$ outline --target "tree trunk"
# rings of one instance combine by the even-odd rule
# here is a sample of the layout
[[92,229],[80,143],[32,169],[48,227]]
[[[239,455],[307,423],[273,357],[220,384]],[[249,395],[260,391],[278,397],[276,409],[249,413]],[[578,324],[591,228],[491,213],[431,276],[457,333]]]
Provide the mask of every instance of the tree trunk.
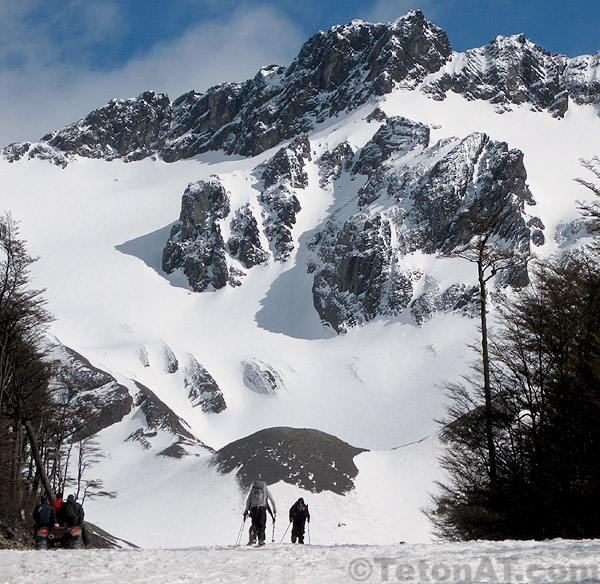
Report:
[[484,386],[486,428],[489,462],[490,483],[495,487],[497,477],[495,444],[493,438],[493,420],[490,369],[487,329],[487,307],[486,284],[483,265],[483,257],[481,254],[478,263],[478,274],[480,290],[481,333]]
[[49,479],[45,470],[39,449],[36,436],[32,426],[31,422],[27,420],[22,422],[27,433],[31,449],[32,456],[36,466],[37,471],[47,496],[50,502],[54,502],[56,498]]

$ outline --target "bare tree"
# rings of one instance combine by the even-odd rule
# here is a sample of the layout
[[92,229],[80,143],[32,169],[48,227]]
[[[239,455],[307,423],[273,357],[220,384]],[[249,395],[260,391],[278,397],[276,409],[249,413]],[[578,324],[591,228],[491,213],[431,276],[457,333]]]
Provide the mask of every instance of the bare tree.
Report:
[[[0,330],[0,412],[11,421],[22,426],[26,433],[37,472],[49,498],[54,500],[54,495],[41,455],[33,422],[43,417],[50,406],[48,395],[49,368],[44,359],[41,340],[51,319],[41,295],[43,291],[31,289],[29,285],[29,267],[37,260],[27,253],[24,241],[19,238],[18,224],[8,213],[0,218]],[[17,467],[22,461],[15,461]]]
[[[574,180],[587,188],[598,197],[600,197],[600,158],[595,155],[592,159],[588,160],[581,159],[582,166],[593,174],[597,182],[592,182],[579,177]],[[592,220],[592,227],[595,232],[600,231],[600,201],[595,200],[591,202],[579,202],[580,208],[584,216]]]
[[461,218],[465,231],[470,236],[468,242],[458,246],[444,253],[445,257],[455,257],[464,259],[476,265],[478,278],[481,343],[481,358],[485,404],[486,431],[489,462],[489,475],[492,485],[496,483],[497,475],[496,450],[494,439],[493,416],[493,400],[490,376],[490,365],[487,316],[488,312],[488,295],[487,286],[489,281],[502,271],[513,267],[517,261],[518,253],[513,246],[499,240],[497,236],[503,220],[502,215],[495,215],[488,209],[476,203],[470,210],[462,214]]

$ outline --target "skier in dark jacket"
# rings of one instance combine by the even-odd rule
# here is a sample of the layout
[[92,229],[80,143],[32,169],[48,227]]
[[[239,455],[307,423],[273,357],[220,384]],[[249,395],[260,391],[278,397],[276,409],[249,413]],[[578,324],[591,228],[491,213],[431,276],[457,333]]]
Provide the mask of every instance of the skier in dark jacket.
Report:
[[57,524],[57,520],[56,511],[53,506],[48,501],[46,497],[42,497],[40,503],[34,508],[33,515],[36,530],[42,527],[50,527]]
[[252,538],[252,533],[258,540],[258,545],[261,546],[265,544],[265,533],[267,506],[269,501],[271,505],[273,514],[273,521],[275,521],[276,515],[276,505],[264,479],[259,478],[253,485],[248,495],[244,514],[244,518],[249,514],[252,520],[251,537],[249,544],[253,543]]
[[[256,539],[254,528],[254,526],[251,522],[251,525],[249,529],[249,541],[248,545],[255,543]],[[274,524],[275,521],[275,517],[271,508],[269,504],[269,501],[267,500],[266,510],[271,517],[271,518]]]
[[289,519],[293,526],[292,525],[291,539],[292,543],[297,543],[304,544],[305,525],[306,521],[310,522],[310,514],[308,509],[308,505],[304,502],[303,498],[299,498],[289,510]]

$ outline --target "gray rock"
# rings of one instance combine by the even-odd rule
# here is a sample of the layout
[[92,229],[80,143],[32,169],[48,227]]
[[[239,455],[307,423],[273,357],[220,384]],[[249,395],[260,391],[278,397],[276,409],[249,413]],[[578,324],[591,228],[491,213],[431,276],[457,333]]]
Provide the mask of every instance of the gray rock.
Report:
[[275,396],[285,387],[282,379],[278,371],[268,364],[256,359],[249,361],[242,362],[243,368],[243,377],[244,383],[248,388],[256,393],[271,396]]
[[[505,143],[492,141],[484,134],[473,134],[463,139],[448,139],[428,147],[429,133],[427,127],[399,118],[394,118],[387,121],[361,151],[353,171],[367,175],[367,180],[356,196],[356,211],[351,213],[345,208],[342,215],[336,212],[308,244],[313,256],[307,269],[313,274],[313,303],[323,322],[338,332],[381,316],[397,316],[413,303],[412,315],[419,322],[424,322],[433,311],[453,309],[468,312],[470,291],[461,287],[444,291],[429,292],[419,299],[414,298],[414,285],[423,275],[402,267],[402,257],[417,251],[432,254],[449,251],[470,241],[473,236],[467,217],[475,207],[500,219],[494,235],[516,251],[519,257],[527,256],[532,240],[539,242],[543,238],[541,222],[524,214],[525,203],[532,205],[534,201],[526,183],[526,174],[521,151],[510,150]],[[497,285],[522,286],[528,282],[526,261],[517,258],[513,265],[497,276]],[[411,152],[409,165],[403,161],[407,152]]]
[[197,361],[193,355],[188,355],[188,362],[184,371],[184,384],[193,407],[200,407],[204,412],[219,413],[225,410],[227,406],[222,392],[218,384],[206,369]]
[[340,495],[346,494],[353,489],[358,470],[354,462],[354,457],[366,450],[354,447],[333,436],[317,430],[280,427],[266,429],[231,443],[218,451],[213,457],[211,462],[223,474],[235,472],[241,487],[246,491],[259,476],[271,484],[282,481],[314,493],[330,491]]
[[267,263],[271,255],[263,249],[260,239],[260,234],[257,221],[252,212],[250,205],[246,205],[236,210],[235,214],[230,223],[230,236],[226,245],[226,249],[230,257],[238,260],[245,268],[249,269],[257,265]]
[[333,151],[325,151],[317,162],[321,178],[320,185],[323,188],[332,183],[340,177],[343,171],[349,171],[351,167],[354,151],[348,142],[343,142],[336,147]]
[[137,389],[134,404],[143,418],[143,425],[131,434],[127,440],[139,442],[144,449],[150,449],[152,445],[152,439],[156,437],[159,431],[174,435],[174,444],[158,453],[162,456],[173,456],[177,458],[189,454],[185,447],[200,447],[208,450],[212,450],[192,434],[186,422],[178,416],[147,387],[135,381]]
[[146,92],[136,98],[112,101],[66,129],[49,134],[41,140],[58,152],[95,158],[135,160],[157,154],[168,163],[211,150],[222,150],[229,154],[256,155],[312,129],[315,123],[363,104],[373,97],[389,93],[398,82],[414,88],[429,74],[439,70],[452,52],[444,31],[425,20],[421,12],[413,11],[390,24],[373,24],[357,21],[315,35],[307,41],[289,68],[274,65],[261,69],[254,78],[242,83],[226,83],[210,89],[204,94],[189,92],[171,103],[165,95]]
[[229,272],[226,258],[225,243],[222,237],[219,220],[227,217],[230,212],[229,195],[217,177],[189,184],[183,196],[180,217],[173,227],[163,252],[162,266],[167,275],[178,269],[182,270],[193,290],[199,292],[208,288],[217,289],[224,287],[229,281]]
[[132,410],[133,400],[127,388],[119,383],[112,375],[92,365],[84,356],[56,341],[49,348],[49,358],[53,367],[53,398],[61,403],[70,404],[73,414],[73,423],[78,429],[73,439],[80,440],[86,438],[122,420]]
[[172,120],[172,108],[169,98],[164,94],[157,94],[148,90],[136,98],[126,99],[114,99],[105,106],[91,113],[85,118],[63,130],[51,133],[41,139],[56,151],[92,158],[102,158],[108,160],[122,158],[127,161],[140,160],[159,151],[165,140]]
[[308,138],[304,135],[295,139],[286,147],[279,150],[264,166],[261,173],[264,189],[259,197],[259,201],[265,209],[265,217],[263,223],[265,234],[270,243],[274,259],[278,261],[284,261],[288,259],[294,248],[293,242],[292,229],[296,221],[297,214],[301,209],[300,204],[292,189],[304,189],[308,183],[308,177],[305,170],[306,160],[311,160],[310,145]]

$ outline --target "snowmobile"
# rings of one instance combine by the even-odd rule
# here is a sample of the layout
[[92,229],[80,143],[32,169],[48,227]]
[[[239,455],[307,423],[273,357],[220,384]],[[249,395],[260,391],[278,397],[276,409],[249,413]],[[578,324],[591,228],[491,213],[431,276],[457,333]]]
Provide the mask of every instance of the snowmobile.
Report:
[[74,549],[83,549],[83,539],[82,526],[75,526],[71,527],[63,525],[57,526],[40,527],[36,529],[35,536],[35,544],[36,550],[42,550],[58,548]]

